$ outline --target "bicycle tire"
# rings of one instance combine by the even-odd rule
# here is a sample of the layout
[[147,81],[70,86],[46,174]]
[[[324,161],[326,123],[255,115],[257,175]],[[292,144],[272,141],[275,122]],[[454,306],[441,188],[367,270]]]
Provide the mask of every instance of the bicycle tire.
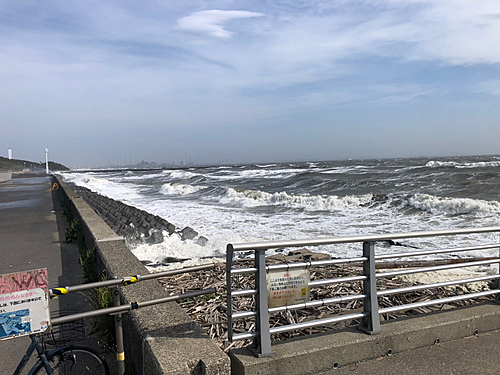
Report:
[[[47,359],[55,375],[109,375],[109,368],[106,361],[103,358],[98,352],[91,348],[82,346],[69,346],[60,349],[50,355]],[[40,360],[33,375],[42,374],[47,374],[46,368]]]

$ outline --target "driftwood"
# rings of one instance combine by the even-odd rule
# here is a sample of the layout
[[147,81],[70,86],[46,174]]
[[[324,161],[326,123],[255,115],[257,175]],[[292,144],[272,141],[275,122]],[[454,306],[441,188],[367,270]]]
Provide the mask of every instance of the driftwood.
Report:
[[406,268],[427,267],[443,265],[450,264],[456,264],[469,262],[474,261],[490,260],[497,259],[497,257],[480,257],[478,258],[461,258],[447,259],[428,261],[430,260],[418,261],[408,261],[386,262],[380,262],[376,263],[376,268],[379,269],[402,268]]
[[[229,343],[227,333],[227,308],[225,294],[226,281],[225,264],[221,264],[217,269],[177,275],[158,280],[171,295],[213,287],[217,288],[217,293],[178,302],[192,318],[199,323],[219,346],[226,351],[248,345],[251,341],[237,341]],[[325,305],[320,307],[288,311],[270,315],[270,323],[271,327],[319,319],[361,311],[363,304],[362,300],[339,304]],[[447,297],[468,292],[467,286],[459,285],[455,287],[428,289],[410,293],[384,296],[379,297],[379,304],[381,308]],[[310,292],[311,300],[319,300],[339,296],[344,296],[362,293],[362,283],[357,281],[352,283],[340,283],[319,288],[312,288]],[[311,280],[320,279],[327,279],[359,275],[363,273],[360,268],[348,266],[311,267]],[[356,326],[359,322],[354,320],[332,325],[328,325],[273,335],[272,340],[276,341],[323,332],[336,330],[349,326]],[[444,309],[453,308],[492,299],[485,296],[478,301],[466,300],[447,305],[440,305],[383,315],[381,319],[386,320]],[[393,278],[382,278],[377,282],[379,290],[404,287],[415,285],[397,277]],[[254,275],[235,275],[232,279],[234,290],[254,288]],[[246,297],[233,298],[233,312],[252,310],[255,306],[253,297]],[[233,321],[233,332],[240,333],[255,330],[255,319],[249,318]],[[254,265],[252,260],[237,261],[233,267],[248,267]]]

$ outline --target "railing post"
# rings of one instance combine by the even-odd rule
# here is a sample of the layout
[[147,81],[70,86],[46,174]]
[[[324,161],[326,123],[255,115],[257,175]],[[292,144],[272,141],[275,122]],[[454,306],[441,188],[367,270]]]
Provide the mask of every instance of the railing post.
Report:
[[252,352],[258,357],[270,356],[272,354],[269,321],[268,303],[266,277],[266,267],[265,260],[266,250],[255,250],[255,267],[257,268],[257,272],[255,275],[255,285],[257,292],[255,302],[257,314],[256,323],[256,330],[259,334],[251,347]]
[[[498,303],[500,303],[500,293],[498,294],[496,294],[495,298],[495,302]],[[500,289],[500,279],[497,279],[497,289]],[[498,265],[499,269],[499,274],[500,272],[500,262]],[[499,258],[500,256],[500,246],[499,248]]]
[[226,312],[227,316],[228,339],[231,343],[233,339],[233,334],[232,303],[232,283],[231,274],[233,255],[233,246],[228,243],[226,253],[226,302],[227,308]]
[[368,278],[363,281],[363,293],[367,296],[364,300],[364,313],[368,313],[368,315],[362,319],[359,329],[371,335],[376,334],[380,332],[380,319],[378,309],[377,287],[376,282],[375,255],[374,242],[363,242],[363,256],[369,259],[363,265],[363,274]]
[[[118,313],[114,315],[115,329],[116,345],[117,375],[125,375],[125,363],[124,342],[123,338],[122,317],[122,313]],[[115,307],[121,305],[120,297],[118,287],[112,287],[113,304]]]

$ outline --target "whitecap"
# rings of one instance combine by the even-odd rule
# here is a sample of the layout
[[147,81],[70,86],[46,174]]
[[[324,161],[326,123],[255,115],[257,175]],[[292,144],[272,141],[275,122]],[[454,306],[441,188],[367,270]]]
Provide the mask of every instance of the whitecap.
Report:
[[234,203],[246,207],[252,207],[269,205],[282,206],[293,208],[300,208],[308,210],[321,211],[336,211],[343,210],[353,206],[361,206],[371,202],[372,198],[371,194],[359,196],[345,196],[347,197],[331,196],[301,195],[288,194],[287,192],[268,193],[256,190],[244,190],[228,188],[224,197],[220,198],[221,204]]
[[409,204],[413,207],[436,215],[443,214],[453,215],[462,214],[479,214],[496,213],[500,212],[500,203],[496,201],[490,201],[478,200],[467,198],[459,198],[439,197],[426,194],[416,194],[409,199]]

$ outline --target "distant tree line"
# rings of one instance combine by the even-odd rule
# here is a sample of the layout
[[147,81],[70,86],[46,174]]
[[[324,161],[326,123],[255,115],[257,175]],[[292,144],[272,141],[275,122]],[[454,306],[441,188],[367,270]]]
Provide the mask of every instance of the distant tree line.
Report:
[[[34,172],[40,171],[45,171],[45,162],[36,162],[28,161],[24,160],[14,159],[9,160],[8,158],[0,157],[0,170],[11,170],[14,172],[19,172],[24,170],[28,170]],[[49,169],[52,171],[63,171],[70,169],[61,164],[49,161]]]

